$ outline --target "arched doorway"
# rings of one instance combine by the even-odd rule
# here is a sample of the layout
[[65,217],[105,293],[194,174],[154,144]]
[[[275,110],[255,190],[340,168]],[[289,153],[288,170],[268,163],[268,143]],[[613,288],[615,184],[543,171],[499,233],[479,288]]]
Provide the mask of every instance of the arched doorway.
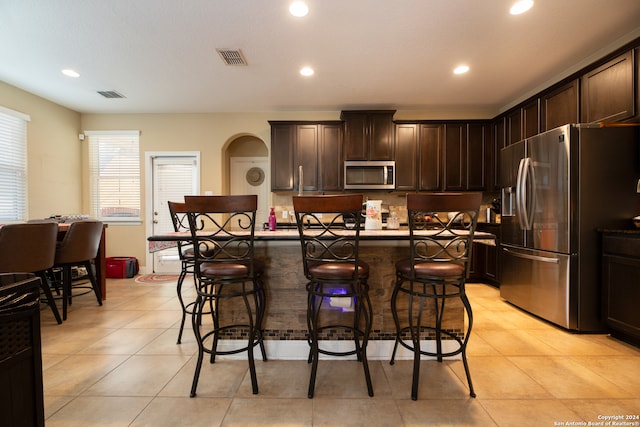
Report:
[[269,210],[269,203],[270,185],[268,148],[260,138],[252,135],[242,135],[234,138],[227,144],[224,153],[226,172],[222,175],[226,177],[226,183],[222,186],[227,194],[256,194],[258,198],[258,209],[256,215],[256,225],[260,226],[267,221]]

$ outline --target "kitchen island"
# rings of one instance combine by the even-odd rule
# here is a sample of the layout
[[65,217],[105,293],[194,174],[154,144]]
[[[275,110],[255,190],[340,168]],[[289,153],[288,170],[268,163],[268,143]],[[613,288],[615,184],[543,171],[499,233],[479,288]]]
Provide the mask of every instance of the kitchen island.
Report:
[[[303,272],[301,247],[297,230],[287,230],[265,231],[255,231],[255,256],[265,262],[265,281],[267,293],[267,306],[263,327],[270,358],[306,358],[308,353],[306,313],[307,305],[306,279]],[[360,237],[360,257],[370,265],[369,292],[373,308],[373,322],[370,340],[369,354],[371,358],[389,358],[395,336],[395,327],[391,312],[390,300],[395,278],[395,262],[409,255],[409,229],[395,230],[362,230]],[[445,328],[458,334],[462,334],[464,329],[464,311],[461,302],[452,300],[447,306],[443,323]],[[149,237],[150,243],[189,239],[189,233],[168,233],[164,235]],[[474,240],[492,244],[494,238],[492,234],[477,232]],[[337,331],[332,335],[323,338],[327,340],[335,341],[337,346],[345,342],[345,338]],[[232,333],[224,339],[240,339]],[[345,307],[335,307],[335,311],[342,311]],[[184,286],[188,286],[191,281],[187,280]]]

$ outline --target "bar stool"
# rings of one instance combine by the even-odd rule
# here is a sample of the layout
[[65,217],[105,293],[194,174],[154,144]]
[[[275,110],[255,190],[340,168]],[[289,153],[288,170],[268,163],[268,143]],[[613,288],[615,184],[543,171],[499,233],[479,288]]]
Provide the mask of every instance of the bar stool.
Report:
[[[194,302],[185,304],[182,294],[182,285],[187,274],[194,274],[195,257],[193,251],[193,247],[190,243],[186,244],[178,240],[177,245],[178,254],[181,262],[181,270],[177,282],[177,295],[182,311],[182,316],[177,340],[177,344],[181,344],[181,339],[187,314],[192,314],[192,309]],[[169,210],[175,232],[180,232],[189,231],[189,226],[186,207],[185,203],[174,202],[168,201]]]
[[[196,287],[197,295],[192,313],[192,324],[198,347],[198,356],[190,396],[195,397],[202,364],[205,352],[210,354],[210,363],[214,363],[216,355],[226,355],[247,352],[253,394],[259,393],[253,351],[255,346],[260,346],[263,361],[267,360],[263,339],[262,323],[264,316],[266,300],[263,279],[264,263],[254,258],[254,237],[257,196],[253,195],[239,196],[184,196],[194,252]],[[246,338],[246,343],[238,348],[223,350],[218,349],[219,340],[225,337]],[[211,314],[213,325],[210,331],[202,331],[202,314]]]
[[[466,355],[466,349],[473,323],[472,309],[465,291],[465,282],[468,274],[471,251],[482,193],[432,193],[432,194],[407,194],[407,206],[410,236],[409,243],[410,257],[396,262],[396,281],[391,300],[392,313],[396,328],[396,339],[390,363],[394,364],[397,349],[399,344],[413,352],[413,373],[411,398],[417,401],[421,355],[436,357],[439,362],[445,357],[461,354],[471,397],[475,397]],[[454,329],[448,328],[443,320],[446,302],[459,298],[467,315],[467,326],[462,335]],[[436,344],[435,352],[421,349],[422,333],[434,333]],[[443,351],[442,344],[443,335],[455,343],[456,348],[450,351]]]
[[[372,308],[368,293],[369,287],[367,281],[369,273],[369,266],[359,258],[360,219],[362,208],[362,195],[335,195],[333,196],[293,196],[293,204],[301,243],[304,272],[307,282],[306,289],[308,294],[307,317],[310,351],[308,360],[312,365],[308,394],[309,399],[313,397],[319,358],[320,354],[339,356],[356,355],[363,367],[369,396],[374,395],[367,359],[366,351],[372,324]],[[353,340],[354,348],[345,351],[331,350],[321,346],[322,335],[330,330],[343,331]]]
[[57,244],[55,252],[55,260],[53,268],[61,268],[63,273],[62,280],[63,319],[66,320],[67,316],[67,307],[72,301],[72,267],[77,266],[81,266],[85,267],[93,291],[94,291],[98,304],[102,307],[102,299],[100,287],[97,282],[93,269],[92,261],[96,258],[103,228],[103,223],[99,221],[94,221],[84,220],[71,223],[67,231],[61,241]]
[[47,298],[47,302],[51,309],[58,324],[63,323],[51,292],[46,272],[54,265],[58,228],[58,224],[54,222],[34,222],[23,224],[8,224],[0,227],[0,272],[22,272],[35,273],[41,280],[41,288]]

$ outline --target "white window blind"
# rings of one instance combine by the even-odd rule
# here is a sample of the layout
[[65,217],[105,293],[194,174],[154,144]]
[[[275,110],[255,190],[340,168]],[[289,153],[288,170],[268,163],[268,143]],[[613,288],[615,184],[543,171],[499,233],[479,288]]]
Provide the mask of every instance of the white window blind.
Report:
[[27,127],[28,116],[1,107],[0,115],[0,221],[23,221],[27,219]]
[[106,222],[123,222],[140,221],[141,200],[140,187],[139,131],[85,132],[84,133],[89,136],[90,193],[90,200],[91,216]]

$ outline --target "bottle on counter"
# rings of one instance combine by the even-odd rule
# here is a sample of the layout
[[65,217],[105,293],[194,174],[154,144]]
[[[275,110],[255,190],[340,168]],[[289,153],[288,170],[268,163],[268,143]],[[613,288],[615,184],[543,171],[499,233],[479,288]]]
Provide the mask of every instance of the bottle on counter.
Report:
[[273,207],[271,207],[268,219],[268,225],[269,231],[275,231],[276,229],[276,222],[277,224],[275,212]]

